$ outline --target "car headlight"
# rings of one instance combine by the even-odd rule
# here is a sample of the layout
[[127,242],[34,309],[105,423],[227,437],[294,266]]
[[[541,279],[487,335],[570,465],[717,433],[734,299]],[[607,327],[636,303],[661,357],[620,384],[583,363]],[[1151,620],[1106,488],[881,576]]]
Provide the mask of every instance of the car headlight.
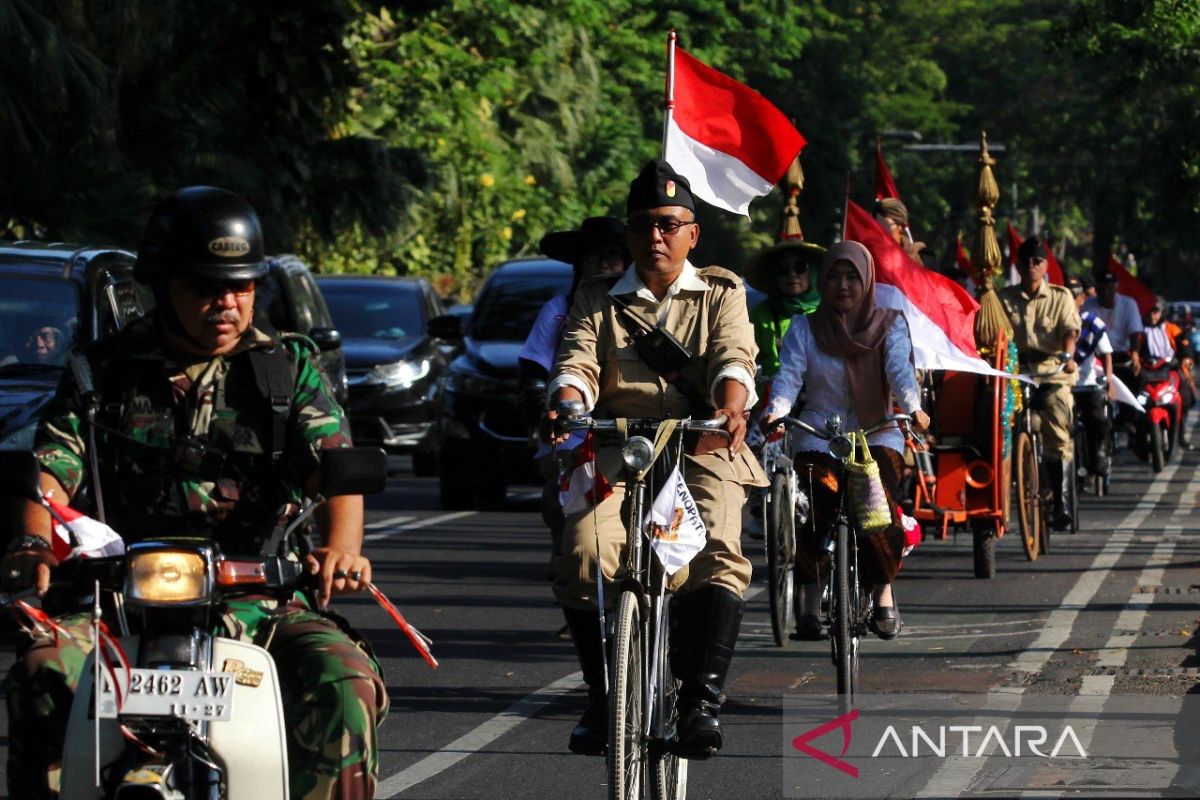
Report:
[[2,439],[0,439],[0,450],[32,450],[34,446],[35,437],[37,429],[37,423],[35,422],[18,429]]
[[449,377],[447,386],[452,391],[468,394],[483,395],[489,395],[498,392],[500,384],[498,380],[490,377],[468,372],[454,371]]
[[417,361],[401,361],[376,366],[366,377],[367,382],[383,384],[392,387],[407,388],[428,375],[431,369],[431,362],[428,358]]
[[128,559],[125,586],[125,596],[132,603],[148,605],[187,605],[207,602],[211,593],[211,585],[207,562],[203,555],[192,551],[170,550],[155,550],[132,554]]
[[654,458],[654,450],[653,443],[645,437],[635,436],[627,440],[622,448],[622,458],[627,468],[633,472],[639,473],[649,468]]

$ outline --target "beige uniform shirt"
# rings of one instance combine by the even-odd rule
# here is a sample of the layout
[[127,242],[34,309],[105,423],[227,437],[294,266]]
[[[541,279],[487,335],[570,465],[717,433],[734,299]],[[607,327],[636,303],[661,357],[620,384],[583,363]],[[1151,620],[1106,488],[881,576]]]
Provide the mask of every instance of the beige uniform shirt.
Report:
[[[640,358],[612,295],[616,295],[650,327],[661,324],[693,354],[693,363],[682,373],[704,396],[711,397],[716,386],[728,377],[747,385],[753,402],[753,380],[757,348],[748,314],[745,289],[739,276],[719,266],[697,269],[688,264],[662,303],[647,293],[632,268],[610,291],[610,280],[593,280],[578,289],[558,352],[549,392],[568,385],[579,388],[596,417],[684,418],[693,414],[685,395],[657,374]],[[725,447],[696,458],[696,462],[741,483],[765,484],[765,475],[745,445],[731,460]],[[619,452],[614,459],[599,453],[600,467],[610,477],[619,473]],[[714,459],[724,461],[724,465],[706,463]]]
[[[1063,339],[1072,332],[1078,334],[1081,328],[1081,321],[1069,289],[1043,281],[1037,292],[1030,296],[1026,294],[1019,284],[1006,287],[998,291],[998,296],[1015,333],[1015,339],[1022,363],[1032,372],[1049,372],[1060,363],[1057,356],[1063,349]],[[1077,378],[1075,373],[1060,372],[1044,380],[1051,383],[1073,384]]]

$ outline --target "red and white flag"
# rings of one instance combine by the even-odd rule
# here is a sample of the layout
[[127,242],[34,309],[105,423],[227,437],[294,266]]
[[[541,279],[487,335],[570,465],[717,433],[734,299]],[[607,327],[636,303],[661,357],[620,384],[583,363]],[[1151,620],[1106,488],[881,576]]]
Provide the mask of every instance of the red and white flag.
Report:
[[887,198],[900,199],[898,189],[883,154],[881,142],[877,139],[876,158],[875,187],[875,199],[879,200]]
[[766,195],[780,181],[806,141],[780,110],[755,91],[704,64],[680,48],[674,48],[673,33],[670,48],[667,103],[668,115],[664,137],[664,157],[676,171],[688,179],[693,193],[707,203],[732,212],[748,216],[749,203],[755,198]]
[[564,472],[561,478],[559,498],[564,516],[581,513],[598,504],[612,494],[612,487],[607,479],[597,468],[593,433],[588,432],[582,443],[574,450],[576,466],[569,472]]
[[1008,245],[1009,284],[1014,285],[1020,282],[1019,274],[1016,269],[1018,251],[1022,242],[1022,238],[1016,228],[1009,222],[1006,230]]
[[76,558],[96,558],[120,555],[125,552],[125,543],[119,534],[105,523],[89,517],[74,509],[56,502],[50,498],[46,498],[45,502],[60,518],[69,524],[69,529],[60,522],[55,521],[51,543],[54,556],[60,561]]
[[974,338],[974,320],[979,307],[977,302],[956,282],[913,261],[900,246],[884,233],[868,212],[853,202],[847,201],[845,239],[861,242],[874,257],[876,268],[876,302],[878,306],[899,309],[908,323],[913,346],[914,364],[918,369],[949,370],[1012,377],[1006,373],[1000,373],[978,356]]
[[1065,286],[1065,277],[1061,267],[1055,256],[1048,240],[1045,240],[1045,245],[1047,265],[1047,278],[1051,284]]

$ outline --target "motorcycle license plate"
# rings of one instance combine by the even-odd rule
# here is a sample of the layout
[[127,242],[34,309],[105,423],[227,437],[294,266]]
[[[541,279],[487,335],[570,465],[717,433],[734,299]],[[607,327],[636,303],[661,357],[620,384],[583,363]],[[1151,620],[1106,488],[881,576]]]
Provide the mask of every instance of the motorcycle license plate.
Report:
[[121,704],[112,684],[113,676],[106,671],[102,671],[99,716],[103,718],[116,718],[120,716],[156,716],[177,717],[200,721],[231,721],[235,678],[233,673],[183,670],[132,669],[128,674],[118,668],[116,675],[120,685]]

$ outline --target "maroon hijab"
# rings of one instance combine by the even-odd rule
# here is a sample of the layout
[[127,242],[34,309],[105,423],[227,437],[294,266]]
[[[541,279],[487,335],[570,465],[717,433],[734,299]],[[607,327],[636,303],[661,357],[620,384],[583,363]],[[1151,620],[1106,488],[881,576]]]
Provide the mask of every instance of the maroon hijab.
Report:
[[[878,309],[875,304],[875,288],[874,261],[868,250],[860,242],[842,241],[830,247],[820,266],[817,285],[821,300],[816,310],[809,318],[812,333],[819,349],[828,355],[844,359],[849,391],[860,425],[865,426],[872,424],[891,412],[889,405],[890,391],[884,371],[885,341],[887,333],[899,312],[894,309]],[[844,314],[834,309],[826,291],[826,277],[837,262],[849,262],[859,274],[864,290],[861,303]]]

